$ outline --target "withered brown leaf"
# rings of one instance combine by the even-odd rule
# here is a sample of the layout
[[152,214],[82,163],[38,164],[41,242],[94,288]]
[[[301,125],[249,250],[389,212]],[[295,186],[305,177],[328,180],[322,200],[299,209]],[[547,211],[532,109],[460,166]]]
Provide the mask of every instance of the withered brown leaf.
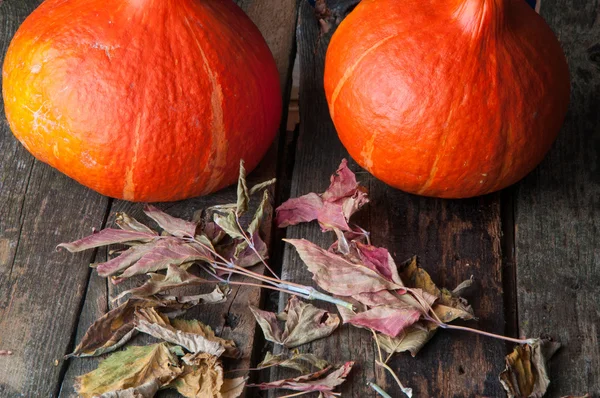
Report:
[[178,366],[179,360],[169,349],[166,343],[160,343],[147,346],[132,346],[125,350],[113,354],[99,364],[98,369],[77,378],[76,389],[79,395],[84,398],[90,398],[103,395],[107,397],[120,395],[116,393],[127,391],[133,396],[145,398],[152,398],[159,388],[170,383],[182,373],[182,368]]
[[135,326],[136,330],[150,335],[154,337],[180,346],[193,353],[206,353],[218,357],[225,353],[235,357],[239,354],[233,341],[225,340],[215,336],[211,328],[203,324],[196,320],[192,321],[173,320],[172,324],[166,316],[160,314],[152,308],[141,308],[136,311],[135,318]]
[[66,357],[83,357],[96,356],[113,351],[119,348],[129,341],[135,332],[135,327],[134,323],[136,310],[146,308],[155,308],[164,313],[175,314],[188,309],[196,305],[198,301],[192,301],[185,303],[167,298],[132,298],[107,313],[96,321],[89,327],[81,341],[72,353]]
[[262,362],[257,365],[258,368],[263,368],[275,366],[280,366],[296,370],[302,373],[308,373],[311,371],[310,364],[320,370],[321,370],[329,366],[329,363],[325,360],[319,358],[313,354],[309,353],[301,353],[296,350],[288,354],[282,354],[274,355],[270,352],[267,352]]
[[[291,296],[284,311],[278,315],[249,306],[261,328],[267,340],[283,345],[288,348],[293,348],[330,335],[340,324],[339,316],[318,308],[310,304],[305,303],[301,301],[295,296]],[[280,326],[278,321],[284,321],[285,325],[283,331]]]
[[506,368],[500,375],[500,380],[507,393],[509,398],[540,398],[544,396],[550,382],[547,372],[547,363],[560,347],[560,343],[546,339],[535,339],[530,344],[520,345],[516,346],[512,353],[506,356]]

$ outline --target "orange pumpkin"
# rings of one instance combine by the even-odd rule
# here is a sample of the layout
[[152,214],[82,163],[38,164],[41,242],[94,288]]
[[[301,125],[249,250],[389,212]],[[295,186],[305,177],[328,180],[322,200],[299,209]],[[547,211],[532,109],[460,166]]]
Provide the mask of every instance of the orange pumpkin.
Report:
[[342,23],[332,38],[326,57],[325,88],[331,115],[341,140],[353,158],[376,177],[393,186],[408,192],[429,196],[452,198],[472,197],[501,189],[521,179],[541,161],[557,136],[567,111],[570,93],[568,66],[559,42],[543,19],[522,0],[363,0]]
[[237,177],[240,159],[245,159],[248,170],[254,168],[272,143],[280,122],[282,105],[278,72],[272,55],[258,29],[237,5],[230,0],[46,0],[21,26],[10,45],[3,68],[3,93],[7,118],[14,134],[33,155],[83,184],[105,195],[132,201],[171,201],[210,193],[233,183]]

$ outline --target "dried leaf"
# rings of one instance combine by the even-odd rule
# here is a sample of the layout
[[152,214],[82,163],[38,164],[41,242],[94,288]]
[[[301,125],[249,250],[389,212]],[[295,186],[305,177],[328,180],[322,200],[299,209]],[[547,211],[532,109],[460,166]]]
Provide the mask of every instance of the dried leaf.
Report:
[[221,338],[216,335],[210,326],[204,324],[197,320],[173,319],[171,322],[173,327],[186,333],[192,333],[204,336],[208,340],[217,342],[225,348],[224,356],[231,358],[238,358],[240,353],[234,341]]
[[64,248],[73,253],[114,244],[121,244],[146,242],[150,242],[158,238],[155,234],[144,232],[129,231],[125,230],[107,228],[82,239],[69,243],[62,243],[58,245],[58,248]]
[[238,225],[235,213],[232,211],[224,215],[216,213],[214,215],[214,222],[229,236],[234,239],[243,239],[243,235]]
[[249,195],[252,196],[258,192],[271,186],[275,184],[277,180],[275,178],[255,185],[249,190]]
[[377,337],[380,347],[388,353],[401,353],[399,352],[409,351],[413,357],[420,351],[420,349],[434,336],[436,327],[429,328],[427,325],[423,325],[421,321],[401,331],[396,337],[391,337],[380,333]]
[[94,264],[94,266],[99,275],[103,277],[108,277],[117,274],[131,266],[141,259],[146,254],[152,251],[157,242],[155,241],[147,244],[134,246],[122,252],[116,257],[106,262],[102,263]]
[[354,173],[348,169],[345,158],[336,172],[331,178],[330,187],[322,194],[310,193],[301,197],[290,199],[277,208],[277,225],[281,228],[300,223],[318,220],[322,229],[328,231],[337,228],[343,231],[351,231],[348,221],[355,212],[368,202],[366,190],[357,183]]
[[[338,316],[301,301],[295,296],[291,296],[284,311],[276,316],[275,314],[265,311],[260,310],[252,306],[250,308],[264,333],[266,339],[289,348],[293,348],[316,340],[330,335],[340,325],[340,320]],[[279,320],[285,321],[285,325],[283,331],[279,326]]]
[[284,311],[285,315],[285,325],[282,337],[282,344],[289,348],[296,347],[330,335],[340,324],[340,320],[338,316],[301,301],[295,296],[291,296]]
[[[122,271],[118,278],[113,278],[113,283],[118,283],[125,279],[130,277],[160,270],[167,269],[169,265],[180,265],[197,261],[205,261],[209,262],[213,261],[213,257],[211,253],[202,246],[192,243],[188,243],[180,239],[168,237],[159,240],[153,245],[151,249],[142,255],[142,257],[126,269]],[[103,266],[101,276],[107,276]],[[102,270],[99,265],[98,269],[99,275]]]
[[329,366],[328,362],[319,358],[313,354],[307,353],[299,353],[298,351],[294,351],[291,356],[288,354],[273,355],[271,352],[267,352],[262,362],[258,364],[258,368],[263,368],[275,366],[280,366],[296,370],[303,373],[307,373],[311,371],[309,364],[321,370]]
[[167,317],[161,315],[152,308],[136,310],[135,328],[139,331],[163,340],[180,346],[193,353],[206,353],[218,357],[225,353],[226,349],[225,344],[230,348],[230,352],[237,354],[234,342],[224,340],[215,336],[213,331],[208,326],[204,325],[197,321],[182,321],[174,320],[172,326]]
[[249,223],[248,232],[250,237],[258,233],[262,222],[266,215],[271,213],[271,205],[269,196],[269,192],[265,189],[262,199],[250,224]]
[[461,292],[472,284],[472,280],[468,280],[462,283],[452,292],[444,288],[440,290],[435,284],[428,273],[418,265],[418,261],[417,257],[413,257],[412,259],[402,265],[401,277],[408,287],[421,289],[426,293],[437,297],[437,303],[433,306],[433,310],[443,323],[448,323],[460,318],[464,320],[470,320],[475,319],[472,308],[465,299],[458,296],[457,292]]
[[403,286],[389,280],[377,272],[361,264],[355,264],[333,253],[329,252],[306,240],[302,239],[292,239],[284,241],[294,245],[301,258],[313,275],[313,280],[322,288],[327,291],[340,296],[346,296],[368,292],[372,293],[384,290],[394,290],[402,288]]
[[223,370],[222,366],[215,356],[204,353],[195,357],[192,365],[185,365],[182,373],[169,387],[174,388],[182,395],[187,398],[198,398],[221,397],[221,389],[223,385]]
[[374,307],[366,311],[358,313],[346,321],[351,324],[375,330],[392,337],[396,337],[406,328],[414,324],[420,319],[422,312],[419,308],[399,302],[395,305]]
[[255,318],[262,330],[266,340],[274,342],[282,345],[282,336],[283,332],[279,324],[276,314],[267,311],[261,310],[253,306],[249,306],[249,307]]
[[244,165],[244,161],[240,159],[240,165],[238,181],[237,192],[237,196],[236,213],[239,215],[244,214],[248,210],[249,202],[249,194],[246,181],[246,171]]
[[309,193],[309,194],[296,198],[292,198],[285,202],[276,209],[276,223],[279,228],[283,228],[305,222],[309,222],[317,219],[319,212],[323,205],[323,201],[320,196],[315,193]]
[[222,398],[237,398],[241,396],[245,388],[246,382],[246,377],[239,377],[232,379],[224,379],[222,384],[221,391]]
[[[233,248],[233,255],[226,253],[221,253],[222,256],[229,259],[237,265],[246,268],[256,265],[269,258],[269,252],[266,244],[257,232],[252,236],[251,240],[254,246],[254,250],[244,241],[238,242]],[[260,254],[256,255],[255,249]]]
[[[88,398],[112,392],[114,397],[120,391],[137,388],[137,397],[150,398],[154,396],[154,385],[161,387],[171,382],[183,371],[178,365],[179,361],[175,355],[171,353],[166,343],[161,343],[147,346],[133,346],[124,351],[115,353],[100,363],[96,370],[77,378],[76,389],[81,397]],[[152,392],[149,396],[147,392]]]
[[323,377],[331,368],[331,367],[309,374],[293,378],[284,379],[276,381],[249,385],[249,387],[257,387],[262,390],[279,389],[284,389],[307,392],[320,392],[327,398],[335,396],[331,394],[335,388],[343,383],[354,365],[354,362],[346,362],[343,366]]
[[530,344],[520,345],[516,347],[512,353],[506,356],[506,368],[500,375],[500,380],[507,393],[509,398],[520,398],[524,397],[539,398],[543,397],[550,383],[547,372],[546,365],[549,360],[560,347],[560,343],[545,339],[536,339]]
[[107,313],[96,321],[89,327],[81,341],[72,353],[66,357],[83,357],[96,356],[113,351],[121,347],[133,337],[135,330],[134,320],[136,311],[142,308],[155,308],[166,314],[174,311],[176,313],[182,310],[186,310],[196,305],[198,302],[190,302],[184,303],[166,298],[161,299],[149,298],[132,298]]
[[178,237],[193,237],[195,236],[198,225],[195,223],[171,216],[163,212],[157,208],[151,205],[145,205],[144,209],[144,213],[151,218],[165,231],[171,235]]
[[[137,297],[149,297],[165,291],[185,286],[202,285],[207,284],[207,280],[194,275],[175,265],[169,265],[167,269],[167,274],[149,273],[149,280],[139,287],[131,289],[120,294],[117,299],[130,294]],[[213,292],[197,296],[202,303],[214,304],[226,301],[227,288],[218,284]]]
[[154,397],[160,388],[161,387],[158,381],[152,380],[142,385],[122,390],[107,392],[97,397],[100,398],[139,398]]
[[330,186],[322,195],[323,200],[333,202],[345,198],[354,194],[359,185],[353,172],[348,168],[346,159],[343,159],[340,165],[334,174],[330,178]]
[[156,235],[158,236],[158,232],[154,231],[147,226],[141,223],[134,218],[122,212],[117,212],[115,218],[115,222],[121,229],[135,232],[139,232]]

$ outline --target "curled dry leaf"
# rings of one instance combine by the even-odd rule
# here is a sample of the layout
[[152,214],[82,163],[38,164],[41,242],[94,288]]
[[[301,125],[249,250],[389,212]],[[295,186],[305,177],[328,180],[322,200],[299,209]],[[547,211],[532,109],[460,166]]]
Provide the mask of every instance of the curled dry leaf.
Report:
[[[264,311],[252,306],[250,308],[261,328],[267,340],[283,345],[288,348],[293,348],[330,335],[340,324],[339,316],[335,315],[299,300],[296,296],[291,296],[283,313],[276,315],[270,312]],[[280,319],[285,322],[283,331],[279,324]]]
[[402,269],[401,278],[408,287],[421,289],[426,293],[436,297],[437,299],[433,309],[440,320],[445,323],[451,322],[459,318],[465,320],[470,320],[475,319],[472,308],[464,298],[457,296],[472,284],[472,278],[463,282],[452,292],[445,288],[439,289],[432,280],[430,276],[424,269],[419,266],[417,257],[414,257],[399,267]]
[[64,248],[73,253],[114,244],[132,244],[145,243],[153,241],[158,237],[153,231],[149,232],[144,232],[114,229],[108,228],[76,241],[69,243],[62,243],[58,245],[58,248]]
[[101,396],[110,397],[119,397],[121,392],[140,398],[152,398],[159,388],[170,383],[182,373],[183,369],[178,366],[178,359],[169,349],[166,343],[161,343],[147,346],[134,346],[122,351],[113,354],[99,364],[98,369],[77,378],[76,385],[76,390],[81,397],[86,398]]
[[233,341],[225,340],[220,338],[215,335],[211,328],[197,321],[192,321],[174,320],[172,325],[167,317],[163,316],[152,308],[138,309],[135,315],[135,326],[136,330],[154,337],[180,346],[193,353],[206,353],[218,357],[225,353],[229,356],[237,357],[239,353]]
[[284,379],[276,381],[249,385],[249,387],[257,387],[262,390],[279,389],[285,389],[306,392],[320,392],[324,398],[334,398],[337,394],[333,394],[334,389],[345,381],[355,362],[346,362],[344,365],[328,374],[332,367],[327,367],[316,372],[293,378]]
[[167,387],[176,389],[181,395],[187,398],[206,398],[210,397],[219,398],[235,398],[240,396],[243,391],[245,384],[245,378],[229,379],[223,379],[223,368],[221,363],[217,357],[204,353],[193,355],[188,354],[182,358],[184,363],[182,374]]
[[130,231],[147,233],[149,234],[158,235],[158,233],[151,229],[147,226],[141,223],[134,218],[122,212],[118,212],[115,216],[115,221],[118,226],[123,230]]
[[[155,295],[165,291],[186,286],[203,285],[209,282],[205,279],[194,275],[176,265],[168,265],[166,274],[152,273],[148,274],[149,280],[139,287],[128,290],[122,293],[117,299],[130,294],[137,297],[147,297]],[[228,288],[223,285],[218,285],[213,292],[207,294],[195,296],[199,299],[199,302],[212,304],[225,302],[228,292]]]
[[347,167],[347,160],[343,159],[336,173],[332,175],[329,188],[323,194],[310,193],[301,197],[288,200],[276,209],[277,214],[276,223],[281,228],[305,222],[317,220],[324,231],[332,230],[336,228],[346,232],[351,230],[348,221],[352,215],[368,202],[366,189],[358,184],[354,173]]
[[151,205],[144,205],[144,213],[155,221],[164,231],[173,236],[180,237],[193,237],[196,235],[198,224],[184,220],[180,218],[174,217],[166,213]]
[[414,357],[431,338],[435,333],[435,327],[431,326],[431,323],[422,324],[418,322],[399,333],[396,337],[392,337],[382,334],[378,334],[377,337],[380,347],[389,354],[395,353],[399,353],[407,351]]
[[191,301],[184,303],[167,298],[132,298],[107,313],[96,321],[89,327],[81,341],[72,353],[66,357],[83,357],[96,356],[113,351],[121,347],[131,339],[136,331],[134,323],[137,310],[150,308],[157,309],[166,314],[176,314],[197,305],[198,301]]
[[548,376],[546,367],[547,363],[560,347],[560,343],[552,341],[548,339],[536,339],[531,343],[517,346],[512,353],[506,356],[506,368],[500,375],[500,380],[509,398],[520,398],[524,397],[539,398],[543,397],[550,383]]
[[282,354],[274,355],[270,352],[267,352],[262,362],[258,364],[257,368],[264,368],[276,366],[284,367],[296,370],[302,373],[308,373],[311,371],[310,366],[313,366],[318,369],[321,370],[329,366],[328,362],[319,358],[313,354],[307,353],[300,353],[296,350],[289,354]]

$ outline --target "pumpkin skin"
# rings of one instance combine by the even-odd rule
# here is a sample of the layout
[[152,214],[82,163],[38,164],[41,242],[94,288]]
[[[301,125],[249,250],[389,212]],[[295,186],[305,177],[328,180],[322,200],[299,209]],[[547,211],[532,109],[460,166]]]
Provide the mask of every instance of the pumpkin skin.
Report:
[[331,115],[341,141],[355,160],[376,177],[396,188],[419,195],[449,198],[464,198],[490,193],[515,183],[539,164],[554,142],[566,115],[570,94],[569,72],[565,56],[556,37],[543,19],[522,0],[363,0],[341,24],[333,36],[327,53],[324,84]]
[[264,155],[275,137],[281,119],[282,103],[278,73],[274,59],[259,30],[238,6],[230,0],[47,0],[26,19],[12,40],[3,66],[3,94],[7,119],[15,136],[38,159],[52,166],[83,184],[107,196],[132,201],[173,201],[210,193],[237,181],[240,159],[244,159],[249,170],[253,169]]

